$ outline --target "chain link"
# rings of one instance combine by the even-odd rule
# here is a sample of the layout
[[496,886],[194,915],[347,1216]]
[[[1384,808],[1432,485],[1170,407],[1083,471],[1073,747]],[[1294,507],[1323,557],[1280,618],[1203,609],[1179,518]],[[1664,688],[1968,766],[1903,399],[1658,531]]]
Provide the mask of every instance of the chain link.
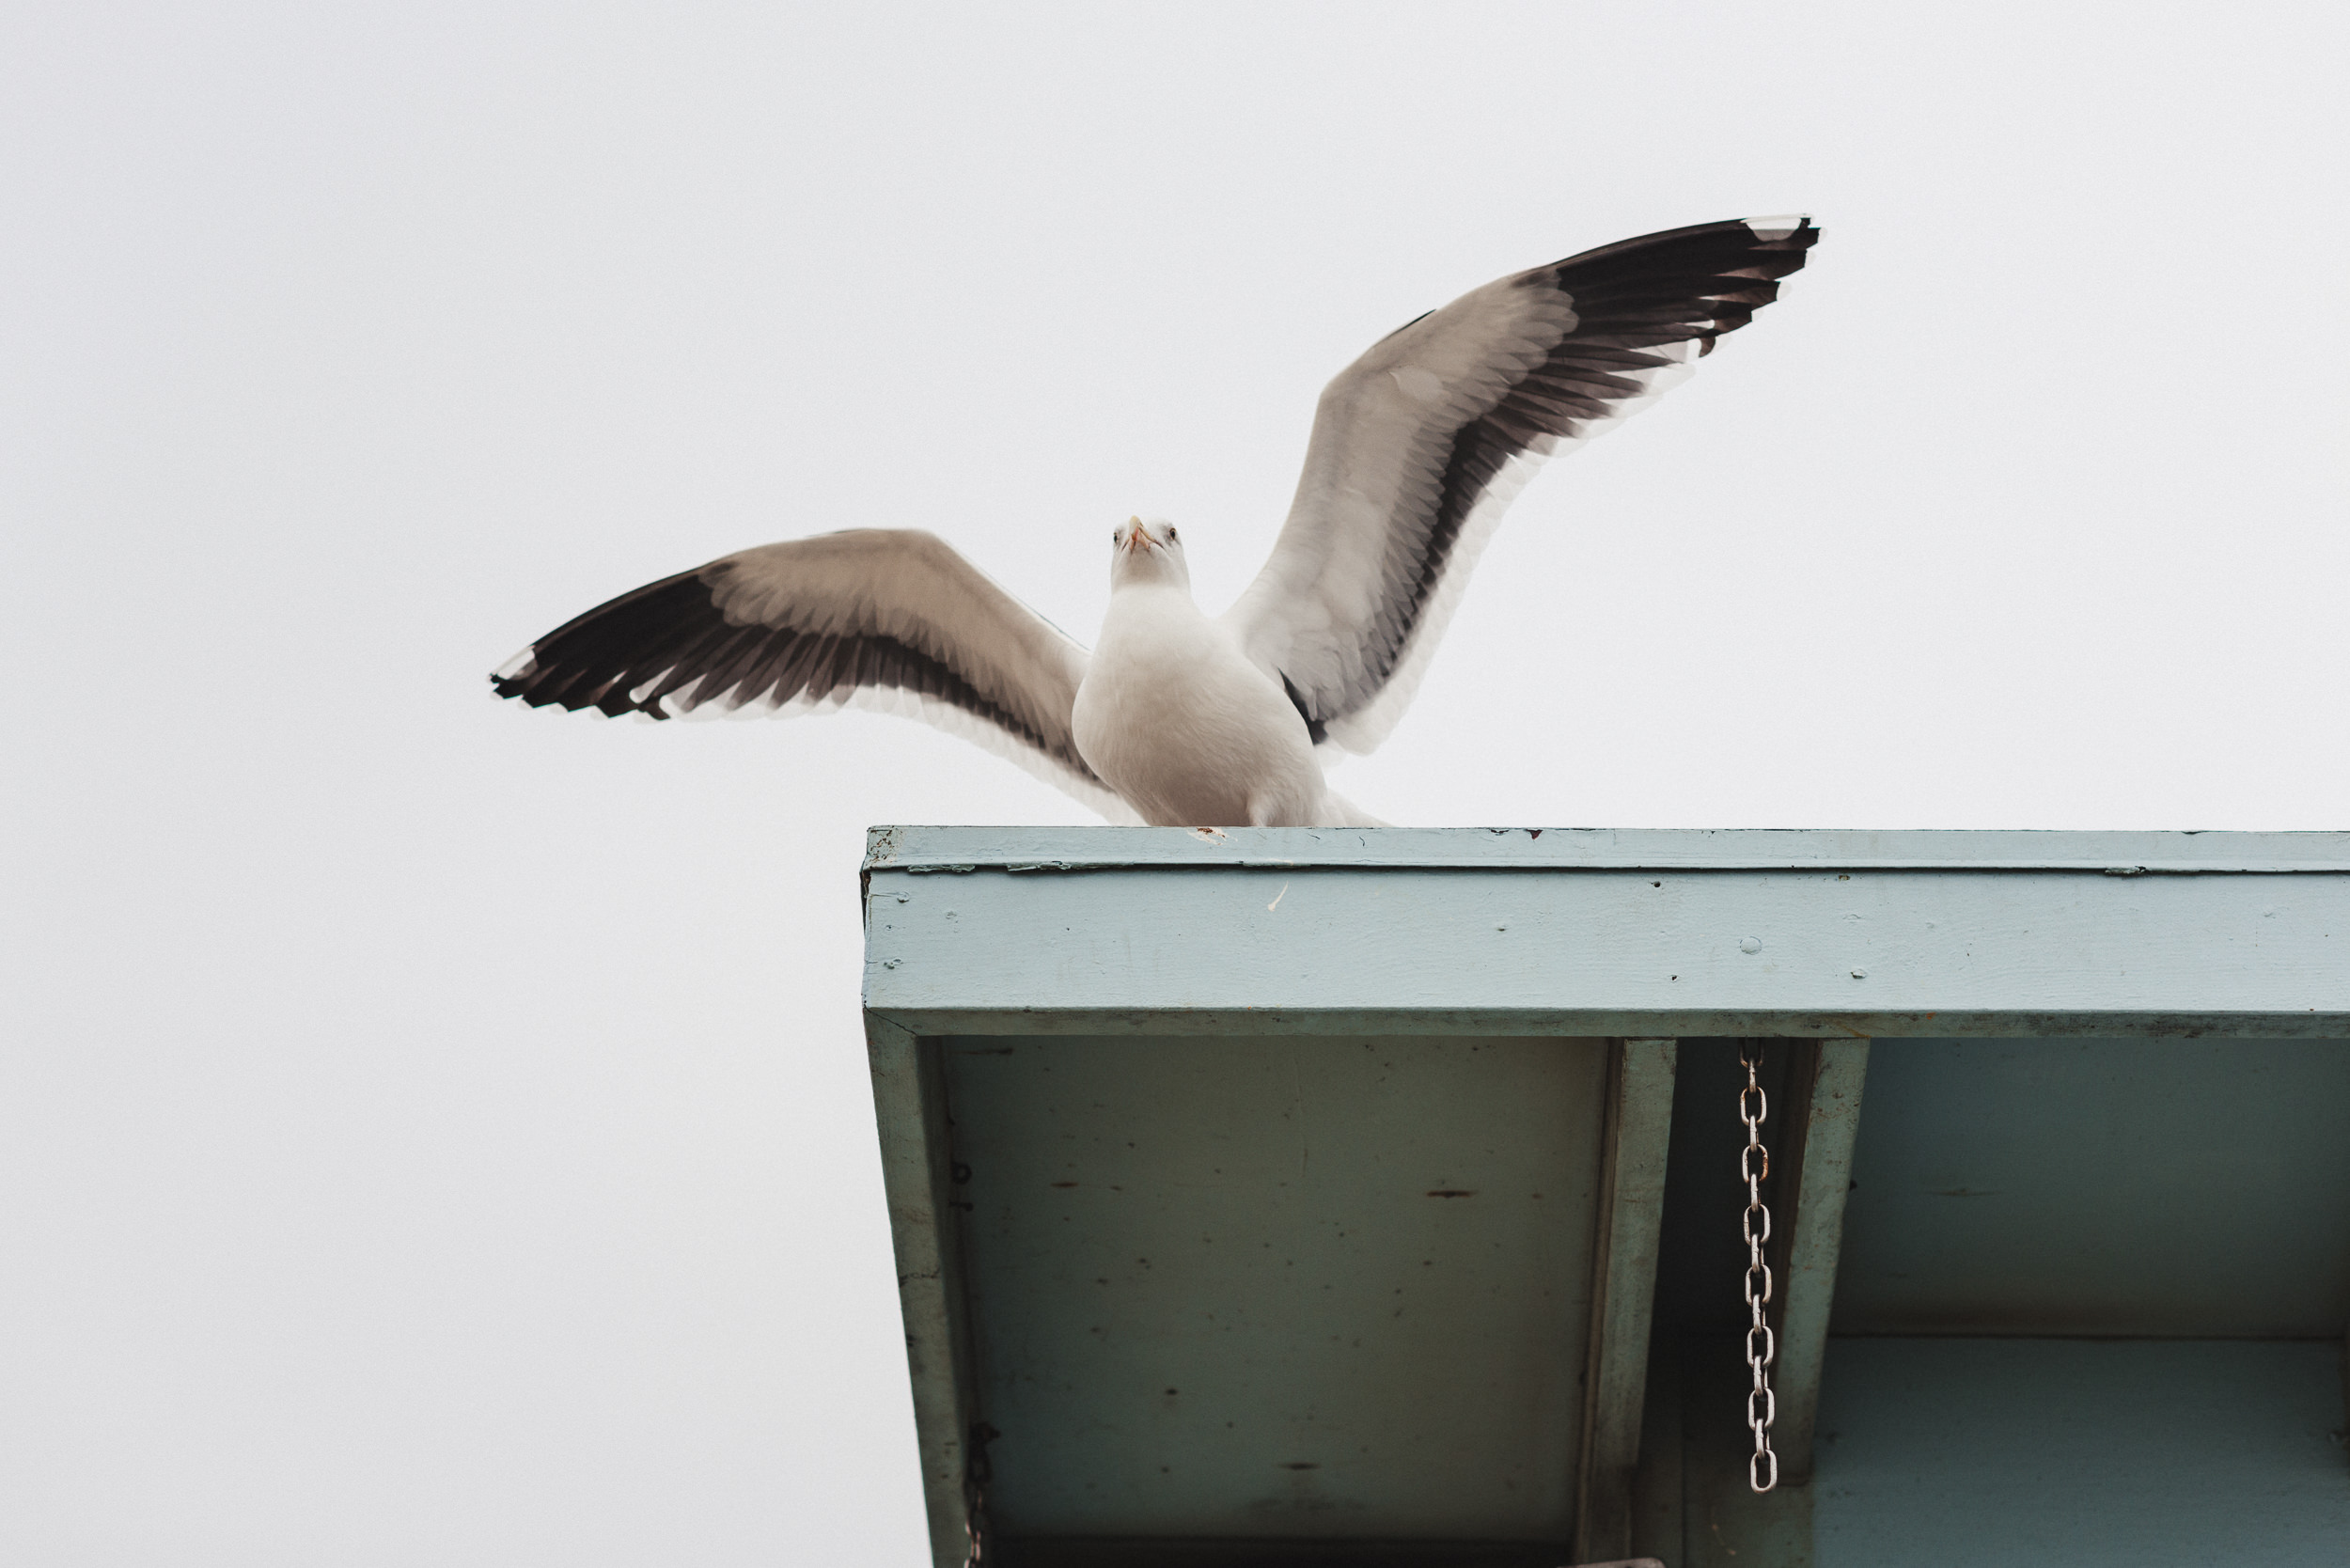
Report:
[[1740,1169],[1748,1198],[1741,1223],[1749,1256],[1743,1287],[1751,1320],[1744,1347],[1753,1384],[1747,1397],[1747,1420],[1755,1443],[1748,1464],[1749,1487],[1757,1494],[1771,1492],[1778,1481],[1778,1462],[1770,1445],[1770,1429],[1775,1419],[1775,1397],[1768,1379],[1776,1353],[1775,1335],[1766,1321],[1766,1307],[1773,1297],[1773,1277],[1762,1253],[1771,1234],[1771,1215],[1762,1200],[1761,1183],[1769,1176],[1769,1154],[1761,1138],[1761,1127],[1768,1113],[1767,1096],[1756,1078],[1763,1055],[1760,1042],[1746,1042],[1740,1045],[1739,1058],[1746,1071],[1746,1084],[1740,1093],[1740,1116],[1747,1132],[1747,1143],[1740,1155]]
[[985,1487],[992,1479],[992,1463],[987,1447],[999,1434],[991,1425],[979,1421],[970,1431],[964,1483],[966,1532],[970,1542],[963,1568],[985,1568],[994,1560],[988,1550],[990,1539]]

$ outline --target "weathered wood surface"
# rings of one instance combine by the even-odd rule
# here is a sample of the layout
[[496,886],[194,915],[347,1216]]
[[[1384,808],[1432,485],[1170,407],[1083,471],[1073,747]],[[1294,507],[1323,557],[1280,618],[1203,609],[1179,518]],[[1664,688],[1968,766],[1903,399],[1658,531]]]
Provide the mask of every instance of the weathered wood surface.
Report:
[[1609,1075],[1608,1127],[1604,1150],[1599,1238],[1594,1250],[1592,1320],[1575,1524],[1575,1556],[1588,1560],[1606,1554],[1619,1559],[1633,1549],[1633,1484],[1637,1465],[1673,1102],[1677,1041],[1636,1038],[1620,1042]]
[[[1609,1037],[1674,1054],[1673,1037],[1794,1036],[1800,1072],[1773,1115],[1784,1133],[1778,1447],[1788,1485],[1760,1499],[1746,1489],[1734,1339],[1703,1333],[1658,1349],[1661,1386],[1645,1392],[1635,1345],[1646,1336],[1657,1214],[1631,1135],[1642,1116],[1628,1074],[1611,1091],[1618,1137],[1602,1149],[1593,1108],[1591,1191],[1606,1231],[1570,1312],[1543,1320],[1584,1350],[1545,1398],[1570,1423],[1541,1466],[1559,1494],[1536,1512],[1576,1518],[1583,1558],[1657,1550],[1676,1566],[1811,1563],[1814,1494],[1840,1498],[1853,1435],[1814,1420],[1835,1277],[1841,1332],[2096,1333],[2124,1300],[2138,1331],[2211,1332],[2202,1302],[2251,1298],[2277,1322],[2211,1318],[2232,1331],[2340,1334],[2338,1223],[2319,1192],[2343,1191],[2324,1127],[2350,1021],[2350,834],[1637,833],[1429,830],[877,829],[867,870],[868,1024],[937,1561],[961,1560],[964,1435],[982,1409],[952,1227],[942,1229],[952,1181],[937,1036],[964,1034],[981,1055],[1179,1051],[1214,1039],[1280,1058],[1323,1041],[1528,1036]],[[1019,1471],[1068,1488],[1102,1423],[1037,1419],[999,1450],[1077,1445]],[[1121,1281],[1108,1265],[1003,1319],[1022,1332]],[[2083,1169],[2165,1181],[2161,1200],[2109,1213]],[[1867,1139],[1838,1258],[1863,1064],[1880,1145]],[[1079,1178],[1054,1172],[1054,1210],[1007,1209],[1018,1224],[1075,1221]],[[1349,1478],[1286,1450],[1268,1464],[1292,1490]],[[1143,1390],[1158,1400],[1211,1388],[1212,1359]],[[1822,1526],[1820,1562],[1832,1568],[1860,1525],[1841,1513]],[[1046,1527],[1049,1498],[1015,1479],[1002,1500]],[[1191,1539],[1196,1509],[1176,1519],[1104,1521]],[[996,1251],[1033,1272],[1057,1255],[1043,1247]],[[2165,1272],[2152,1283],[2124,1267],[2142,1256]],[[1872,1183],[1871,1149],[1902,1155]],[[2084,1116],[2080,1096],[2129,1113]],[[1425,1199],[1465,1198],[1432,1177]],[[1865,1492],[1906,1483],[1871,1472]]]
[[[1942,1568],[1946,1565],[2031,1564],[2080,1568],[2239,1563],[2265,1568],[2340,1568],[2350,1557],[2350,1497],[2331,1342],[1840,1339],[1825,1404],[1818,1477],[1811,1488],[1817,1568]],[[1722,1568],[1779,1562],[1747,1550]]]
[[890,1219],[934,1568],[954,1568],[964,1560],[968,1540],[963,1490],[965,1462],[967,1360],[963,1345],[947,1197],[951,1173],[942,1168],[949,1149],[935,1043],[927,1043],[894,1024],[868,1016],[866,1027],[886,1199]]
[[1881,1041],[1872,1049],[1844,1217],[1835,1310],[1836,1334],[2120,1338],[2335,1339],[2350,1313],[2350,1040],[2236,1042],[2119,1038],[2066,1041]]
[[2350,832],[2219,832],[1982,830],[1496,828],[1244,829],[885,826],[870,829],[866,869],[928,871],[990,867],[1039,871],[1154,866],[1323,866],[1515,869],[1718,870],[1971,868],[2165,873],[2350,871]]
[[[1937,869],[1675,870],[1394,864],[1394,851],[1332,844],[1291,866],[1229,858],[1305,830],[1233,830],[1210,864],[1175,843],[1168,862],[1041,874],[1008,869],[1011,851],[1075,865],[1115,832],[1200,841],[1178,830],[1053,830],[932,829],[900,841],[869,869],[867,1007],[920,1028],[1181,1032],[1399,1027],[1667,1037],[1738,1033],[1870,1037],[2146,1032],[2337,1037],[2350,1031],[2350,866],[2338,835],[2060,835],[2084,866],[2161,861],[2149,839],[2180,839],[2175,860],[2210,840],[2235,839],[2198,875],[2110,875],[2097,870],[2019,870],[1950,847]],[[1479,829],[1408,834],[1432,857],[1448,845],[1465,855],[1499,837]],[[2219,862],[2304,866],[2297,873],[2230,874]]]
[[[974,1417],[995,1428],[990,1513],[1004,1540],[1362,1539],[1559,1543],[1539,1568],[1558,1568],[1574,1524],[1601,1218],[1611,1041],[1198,1038],[1167,1049],[1150,1040],[995,1036],[943,1042],[964,1215],[962,1274],[973,1319]],[[1630,1159],[1662,1163],[1665,1143],[1652,1052],[1635,1075]],[[1622,1215],[1628,1276],[1653,1252],[1634,1214]],[[1635,1333],[1636,1280],[1616,1306],[1620,1334]],[[1638,1171],[1617,1190],[1637,1205]]]
[[1799,1486],[1811,1479],[1817,1407],[1838,1271],[1844,1214],[1870,1050],[1867,1041],[1825,1041],[1796,1047],[1807,1054],[1801,1074],[1790,1078],[1787,1112],[1798,1131],[1785,1152],[1789,1161],[1780,1191],[1794,1193],[1779,1220],[1785,1228],[1776,1264],[1778,1356],[1774,1447],[1783,1482]]

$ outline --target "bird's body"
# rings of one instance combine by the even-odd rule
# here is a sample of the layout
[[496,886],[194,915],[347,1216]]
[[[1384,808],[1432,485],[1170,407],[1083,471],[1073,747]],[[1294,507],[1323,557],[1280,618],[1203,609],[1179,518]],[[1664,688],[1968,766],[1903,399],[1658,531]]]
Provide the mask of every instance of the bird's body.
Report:
[[1212,619],[1193,601],[1182,545],[1172,525],[1132,520],[1114,534],[1111,602],[1095,650],[1087,651],[924,530],[854,529],[748,549],[620,596],[542,637],[492,677],[500,696],[610,714],[790,713],[854,703],[905,711],[997,749],[1115,820],[1170,825],[1376,825],[1324,784],[1324,757],[1375,748],[1408,704],[1480,550],[1509,502],[1541,461],[1603,432],[1653,400],[1771,299],[1819,235],[1807,218],[1731,220],[1633,239],[1495,281],[1386,335],[1324,390],[1295,498],[1269,560],[1231,609]]
[[1235,634],[1198,610],[1183,572],[1148,570],[1168,546],[1155,543],[1136,551],[1120,545],[1110,606],[1074,701],[1073,732],[1082,759],[1150,824],[1317,825],[1329,823],[1323,772],[1302,714],[1276,682],[1246,657]]

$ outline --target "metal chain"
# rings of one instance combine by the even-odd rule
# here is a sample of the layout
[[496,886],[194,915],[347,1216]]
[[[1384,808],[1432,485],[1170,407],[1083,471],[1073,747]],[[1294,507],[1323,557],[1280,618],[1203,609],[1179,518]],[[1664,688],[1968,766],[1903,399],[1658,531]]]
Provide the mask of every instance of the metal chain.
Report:
[[1775,1419],[1775,1399],[1768,1377],[1776,1354],[1775,1335],[1766,1322],[1765,1309],[1773,1295],[1773,1278],[1762,1251],[1771,1235],[1771,1215],[1762,1197],[1761,1183],[1769,1176],[1769,1155],[1761,1139],[1761,1125],[1767,1116],[1767,1096],[1756,1079],[1763,1046],[1757,1041],[1740,1045],[1739,1059],[1746,1069],[1746,1083],[1740,1093],[1740,1116],[1747,1134],[1739,1160],[1747,1198],[1741,1227],[1749,1256],[1743,1287],[1751,1320],[1746,1338],[1746,1356],[1753,1380],[1747,1397],[1747,1420],[1755,1440],[1748,1465],[1749,1487],[1758,1495],[1773,1490],[1778,1479],[1778,1463],[1770,1445],[1770,1429]]
[[992,1478],[992,1465],[987,1447],[1000,1433],[982,1420],[971,1428],[964,1484],[966,1531],[970,1542],[963,1568],[985,1568],[993,1560],[988,1550],[990,1537],[985,1485]]

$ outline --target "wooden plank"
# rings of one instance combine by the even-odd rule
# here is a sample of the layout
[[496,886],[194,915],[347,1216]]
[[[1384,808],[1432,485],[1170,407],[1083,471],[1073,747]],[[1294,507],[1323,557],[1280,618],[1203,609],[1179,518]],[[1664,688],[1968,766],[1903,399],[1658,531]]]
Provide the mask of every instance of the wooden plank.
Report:
[[[2259,1568],[2340,1568],[2350,1557],[2350,1480],[2338,1441],[2332,1342],[1840,1338],[1827,1408],[1835,1443],[1823,1445],[1818,1482],[1795,1493],[1814,1497],[1821,1557],[1828,1562],[1894,1568],[2027,1564],[2039,1568],[2136,1568],[2157,1564],[2257,1564]],[[1753,1568],[1759,1559],[1747,1552],[1728,1568]]]
[[2061,870],[1664,871],[1173,868],[1065,875],[869,873],[867,1006],[893,1017],[941,1012],[1026,1014],[1036,1033],[1058,1013],[1133,1019],[1210,1013],[1215,1027],[1250,1011],[1316,1014],[1315,1030],[1374,1013],[1410,1014],[1417,1033],[1459,1014],[1511,1014],[1514,1030],[1683,1038],[1699,1030],[1662,1021],[1747,1019],[1756,1033],[1814,1032],[1859,1037],[1975,1033],[1989,1019],[2010,1033],[2112,1034],[2201,1027],[2334,1039],[2350,1033],[2350,875],[2118,877]]
[[1382,829],[967,827],[885,826],[870,829],[866,869],[948,872],[995,866],[1039,873],[1146,866],[1214,866],[1614,869],[1891,869],[1895,868],[2052,869],[2152,874],[2245,871],[2350,870],[2350,832],[2236,832],[1783,829],[1392,828]]
[[964,1560],[969,1544],[964,1489],[969,1417],[960,1306],[954,1291],[950,1157],[936,1043],[868,1014],[866,1027],[885,1184],[895,1254],[932,1559],[935,1568],[954,1568]]
[[1842,1221],[1870,1048],[1866,1040],[1808,1043],[1788,1081],[1793,1137],[1782,1152],[1793,1161],[1778,1190],[1793,1197],[1776,1254],[1778,1356],[1774,1443],[1783,1484],[1803,1485],[1811,1479],[1818,1400],[1841,1240]]
[[2156,1011],[2139,1014],[2022,1012],[1995,1010],[1897,1013],[1712,1010],[1657,1011],[1441,1008],[1418,1010],[1243,1008],[1150,1011],[1120,1008],[874,1008],[870,1011],[920,1036],[1003,1035],[1127,1037],[1331,1036],[1540,1036],[1583,1038],[1718,1038],[1998,1040],[2024,1042],[2028,1046],[2115,1038],[2191,1038],[2217,1041],[2335,1041],[2350,1038],[2350,1013]]
[[1549,1557],[1520,1568],[1558,1568],[1574,1522],[1615,1040],[1194,1039],[1169,1050],[1153,1041],[1013,1037],[943,1041],[962,1198],[963,1287],[978,1353],[976,1417],[995,1428],[990,1505],[1011,1561],[1038,1539],[1298,1539],[1551,1542]]
[[1871,1060],[1863,1136],[1847,1202],[1835,1324],[1839,1360],[1846,1336],[1998,1336],[2138,1339],[2338,1339],[2350,1309],[2350,1040],[2251,1043],[2126,1038],[2067,1043],[1919,1041],[1879,1043]]
[[1575,1557],[1582,1561],[1626,1558],[1633,1550],[1633,1488],[1638,1459],[1678,1043],[1670,1039],[1627,1039],[1619,1043],[1610,1064],[1608,1121],[1603,1153],[1600,1224],[1592,1268],[1592,1304],[1575,1518]]

